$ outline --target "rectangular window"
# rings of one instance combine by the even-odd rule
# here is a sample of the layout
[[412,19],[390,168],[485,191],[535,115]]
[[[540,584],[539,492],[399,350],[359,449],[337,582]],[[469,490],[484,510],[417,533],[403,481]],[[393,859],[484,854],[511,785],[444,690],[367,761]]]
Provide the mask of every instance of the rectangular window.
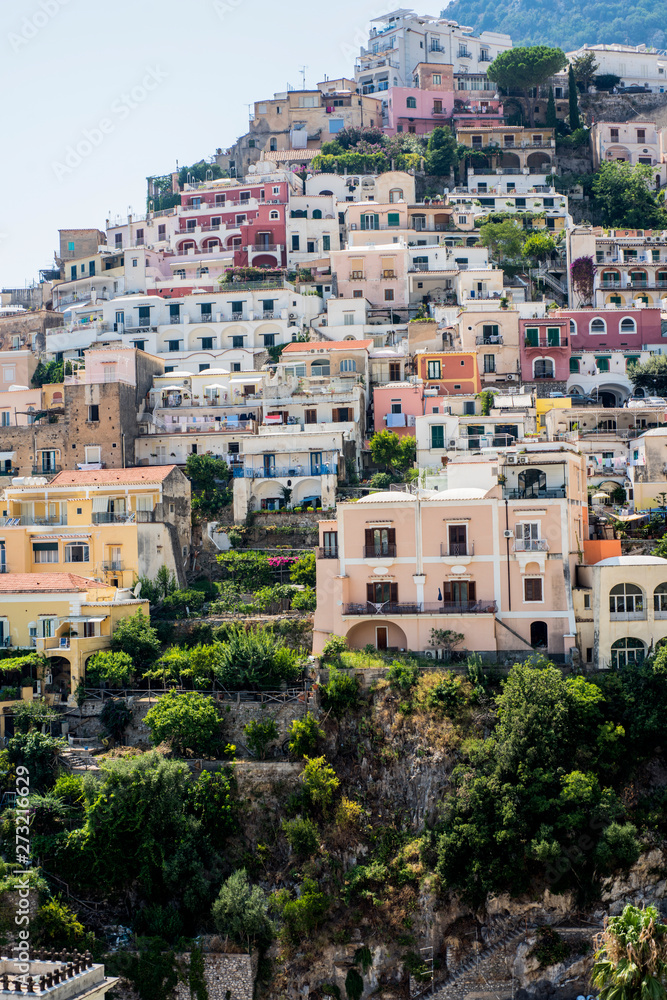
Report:
[[292,251],[299,251],[300,247],[300,238],[298,234],[292,234],[291,241],[291,247]]
[[243,335],[233,335],[232,338],[232,348],[243,348],[243,342],[244,338]]
[[398,227],[400,224],[400,213],[388,213],[388,226],[393,227]]
[[7,427],[11,426],[11,411],[2,411],[0,414],[0,426]]
[[323,550],[325,558],[327,557],[332,558],[336,558],[338,554],[338,533],[334,531],[323,532]]
[[65,546],[65,550],[64,563],[85,563],[89,562],[89,545],[80,543],[71,543],[66,545]]
[[97,464],[101,463],[101,446],[85,446],[85,460],[87,464]]
[[384,292],[384,300],[387,301],[394,301],[394,289],[385,289]]
[[433,74],[432,79],[433,85],[437,85],[437,86],[441,85],[442,81],[442,79],[441,74]]
[[394,604],[398,603],[398,584],[387,582],[374,582],[367,584],[367,602],[374,604]]
[[436,449],[441,449],[445,447],[444,436],[444,425],[434,424],[431,427],[431,448]]
[[441,379],[441,363],[439,360],[427,361],[427,379]]
[[168,352],[178,352],[179,348],[180,340],[169,340],[167,342]]
[[495,355],[491,354],[486,354],[488,355],[484,355],[484,373],[495,373],[496,369],[495,364]]
[[543,600],[543,596],[542,578],[529,578],[524,580],[524,598],[525,602],[540,602]]
[[52,543],[33,543],[33,560],[35,564],[44,563],[58,563],[59,559],[58,554],[58,542]]
[[313,409],[306,409],[304,412],[305,424],[315,424],[317,421],[317,411]]
[[526,340],[526,346],[538,347],[539,342],[539,328],[527,328],[525,332]]
[[331,248],[331,240],[330,236],[325,234],[322,238],[323,242],[323,252],[329,252]]
[[202,337],[202,350],[213,350],[213,337]]
[[93,404],[88,406],[88,422],[99,422],[99,404]]

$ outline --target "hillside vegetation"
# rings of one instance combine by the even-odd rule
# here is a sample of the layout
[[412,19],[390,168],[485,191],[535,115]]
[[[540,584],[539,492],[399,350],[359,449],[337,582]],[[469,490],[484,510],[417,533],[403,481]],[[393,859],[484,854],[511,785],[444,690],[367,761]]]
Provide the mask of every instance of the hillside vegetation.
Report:
[[534,44],[557,45],[567,51],[587,42],[621,43],[635,45],[644,43],[660,48],[665,48],[667,17],[667,0],[639,0],[631,5],[614,0],[578,3],[573,0],[558,0],[554,3],[543,0],[499,0],[494,4],[489,4],[484,0],[454,0],[446,9],[447,16],[456,19],[460,24],[472,26],[476,31],[491,30],[510,34],[515,45]]

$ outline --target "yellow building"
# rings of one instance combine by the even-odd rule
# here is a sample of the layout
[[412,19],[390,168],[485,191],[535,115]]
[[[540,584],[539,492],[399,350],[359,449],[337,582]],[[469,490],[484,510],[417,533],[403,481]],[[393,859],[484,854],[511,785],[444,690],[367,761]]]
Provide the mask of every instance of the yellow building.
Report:
[[537,425],[538,431],[542,432],[546,430],[545,417],[546,413],[554,409],[571,408],[572,402],[570,398],[566,396],[560,397],[536,397],[535,403],[537,420]]
[[0,572],[47,574],[73,572],[115,587],[133,587],[140,575],[154,578],[163,564],[184,584],[190,549],[190,482],[174,465],[125,469],[103,469],[63,471],[49,482],[36,477],[14,480],[6,490],[0,508]]
[[68,572],[26,573],[0,574],[0,644],[6,647],[34,648],[49,659],[49,669],[44,677],[47,691],[67,698],[84,678],[86,662],[95,652],[109,648],[111,635],[120,619],[134,614],[140,609],[148,616],[149,602],[135,599],[130,591],[123,592],[111,586]]

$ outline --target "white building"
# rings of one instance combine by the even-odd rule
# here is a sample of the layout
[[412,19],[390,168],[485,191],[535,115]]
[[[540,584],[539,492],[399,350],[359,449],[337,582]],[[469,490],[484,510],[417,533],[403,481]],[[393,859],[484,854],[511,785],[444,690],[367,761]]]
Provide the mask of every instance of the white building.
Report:
[[607,44],[599,43],[585,45],[576,50],[567,53],[569,61],[592,52],[599,67],[597,75],[612,74],[620,77],[620,87],[639,86],[654,92],[661,93],[665,92],[665,81],[667,77],[667,56],[664,51],[659,51],[643,45],[632,46],[615,43]]
[[373,19],[367,45],[362,49],[355,68],[355,78],[364,94],[378,93],[393,87],[414,87],[413,70],[420,63],[452,65],[458,89],[495,90],[495,85],[486,79],[486,68],[500,52],[512,49],[511,37],[501,33],[485,31],[475,36],[471,30],[445,17],[419,16],[411,9],[399,9]]
[[602,163],[618,161],[627,162],[632,165],[643,164],[655,169],[653,180],[656,187],[664,185],[667,178],[667,164],[665,164],[665,129],[657,129],[654,121],[642,120],[634,120],[630,122],[600,122],[593,125],[590,134],[594,168],[597,169]]
[[287,233],[288,267],[311,266],[320,261],[324,267],[328,264],[328,254],[333,250],[340,248],[340,229],[338,219],[337,201],[334,195],[291,195],[287,223]]

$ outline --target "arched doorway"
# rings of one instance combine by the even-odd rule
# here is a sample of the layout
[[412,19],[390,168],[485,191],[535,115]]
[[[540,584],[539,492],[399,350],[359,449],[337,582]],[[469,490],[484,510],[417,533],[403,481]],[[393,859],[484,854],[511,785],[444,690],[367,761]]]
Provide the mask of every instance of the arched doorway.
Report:
[[546,489],[546,473],[542,470],[531,468],[521,471],[518,478],[519,488],[519,495],[524,498],[538,497],[540,493]]
[[548,631],[547,624],[542,621],[536,621],[531,623],[530,630],[530,639],[531,645],[535,648],[544,649],[548,649]]
[[611,648],[611,659],[612,667],[617,669],[631,665],[638,665],[643,661],[645,654],[645,647],[643,642],[636,638],[628,637],[615,641]]
[[[45,672],[46,682],[52,685],[52,689],[55,693],[59,693],[62,699],[66,701],[71,691],[71,687],[72,671],[70,662],[65,656],[51,656],[48,661],[48,665]],[[52,679],[48,680],[49,675]]]
[[377,616],[353,626],[347,634],[349,649],[362,649],[367,645],[372,645],[377,649],[386,649],[405,650],[409,647],[406,635],[402,628],[393,622],[381,616]]
[[617,400],[616,393],[610,390],[599,390],[597,394],[599,403],[605,408],[612,408],[617,406]]

